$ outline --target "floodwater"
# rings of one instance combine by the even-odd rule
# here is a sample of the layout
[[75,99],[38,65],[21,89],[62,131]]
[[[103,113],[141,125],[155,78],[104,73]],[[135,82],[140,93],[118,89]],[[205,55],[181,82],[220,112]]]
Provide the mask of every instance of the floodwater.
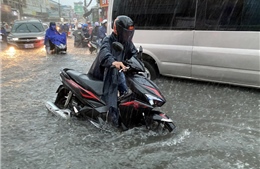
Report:
[[155,81],[167,99],[167,103],[160,109],[171,117],[178,128],[177,133],[164,136],[159,135],[144,128],[136,128],[123,132],[107,132],[101,131],[89,123],[75,119],[65,120],[50,114],[45,107],[45,101],[54,101],[56,89],[60,85],[59,70],[66,67],[75,69],[86,73],[96,55],[90,55],[87,49],[73,49],[72,40],[69,41],[68,55],[46,56],[44,51],[40,49],[32,50],[1,51],[2,68],[1,73],[1,169],[87,169],[91,168],[98,169],[162,169],[208,169],[212,168],[231,169],[258,169],[260,165],[259,159],[260,149],[260,91],[256,89],[185,80],[173,78],[161,77]]

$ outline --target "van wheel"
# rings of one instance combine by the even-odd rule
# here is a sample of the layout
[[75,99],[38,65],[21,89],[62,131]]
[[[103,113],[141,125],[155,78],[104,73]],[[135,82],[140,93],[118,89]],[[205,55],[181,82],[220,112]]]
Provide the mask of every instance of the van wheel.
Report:
[[154,65],[149,62],[145,61],[143,61],[145,68],[145,70],[147,74],[147,78],[153,80],[155,80],[157,78],[158,74],[156,70]]

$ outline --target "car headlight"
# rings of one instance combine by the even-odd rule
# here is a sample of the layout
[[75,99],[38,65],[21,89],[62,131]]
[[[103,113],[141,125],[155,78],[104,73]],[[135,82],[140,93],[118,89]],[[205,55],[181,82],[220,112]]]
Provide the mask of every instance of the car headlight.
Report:
[[159,98],[149,94],[145,94],[145,95],[149,101],[150,105],[162,106],[164,103],[164,101]]
[[43,40],[45,38],[43,37],[37,37],[38,40]]
[[12,38],[13,41],[15,41],[19,40],[19,38]]

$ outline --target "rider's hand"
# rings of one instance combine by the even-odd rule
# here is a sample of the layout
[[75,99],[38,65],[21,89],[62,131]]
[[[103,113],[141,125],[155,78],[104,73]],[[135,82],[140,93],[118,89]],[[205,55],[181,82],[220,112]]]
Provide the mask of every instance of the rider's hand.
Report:
[[121,62],[115,61],[111,64],[114,66],[119,70],[122,69],[124,72],[126,70],[126,66]]

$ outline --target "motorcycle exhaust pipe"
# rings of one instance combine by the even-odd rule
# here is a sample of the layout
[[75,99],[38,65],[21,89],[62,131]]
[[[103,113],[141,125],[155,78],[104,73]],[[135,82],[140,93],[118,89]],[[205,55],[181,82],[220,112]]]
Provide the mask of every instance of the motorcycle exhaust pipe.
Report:
[[48,101],[45,105],[48,110],[57,116],[60,116],[65,119],[69,119],[71,116],[71,110],[67,109],[60,109],[53,103]]

